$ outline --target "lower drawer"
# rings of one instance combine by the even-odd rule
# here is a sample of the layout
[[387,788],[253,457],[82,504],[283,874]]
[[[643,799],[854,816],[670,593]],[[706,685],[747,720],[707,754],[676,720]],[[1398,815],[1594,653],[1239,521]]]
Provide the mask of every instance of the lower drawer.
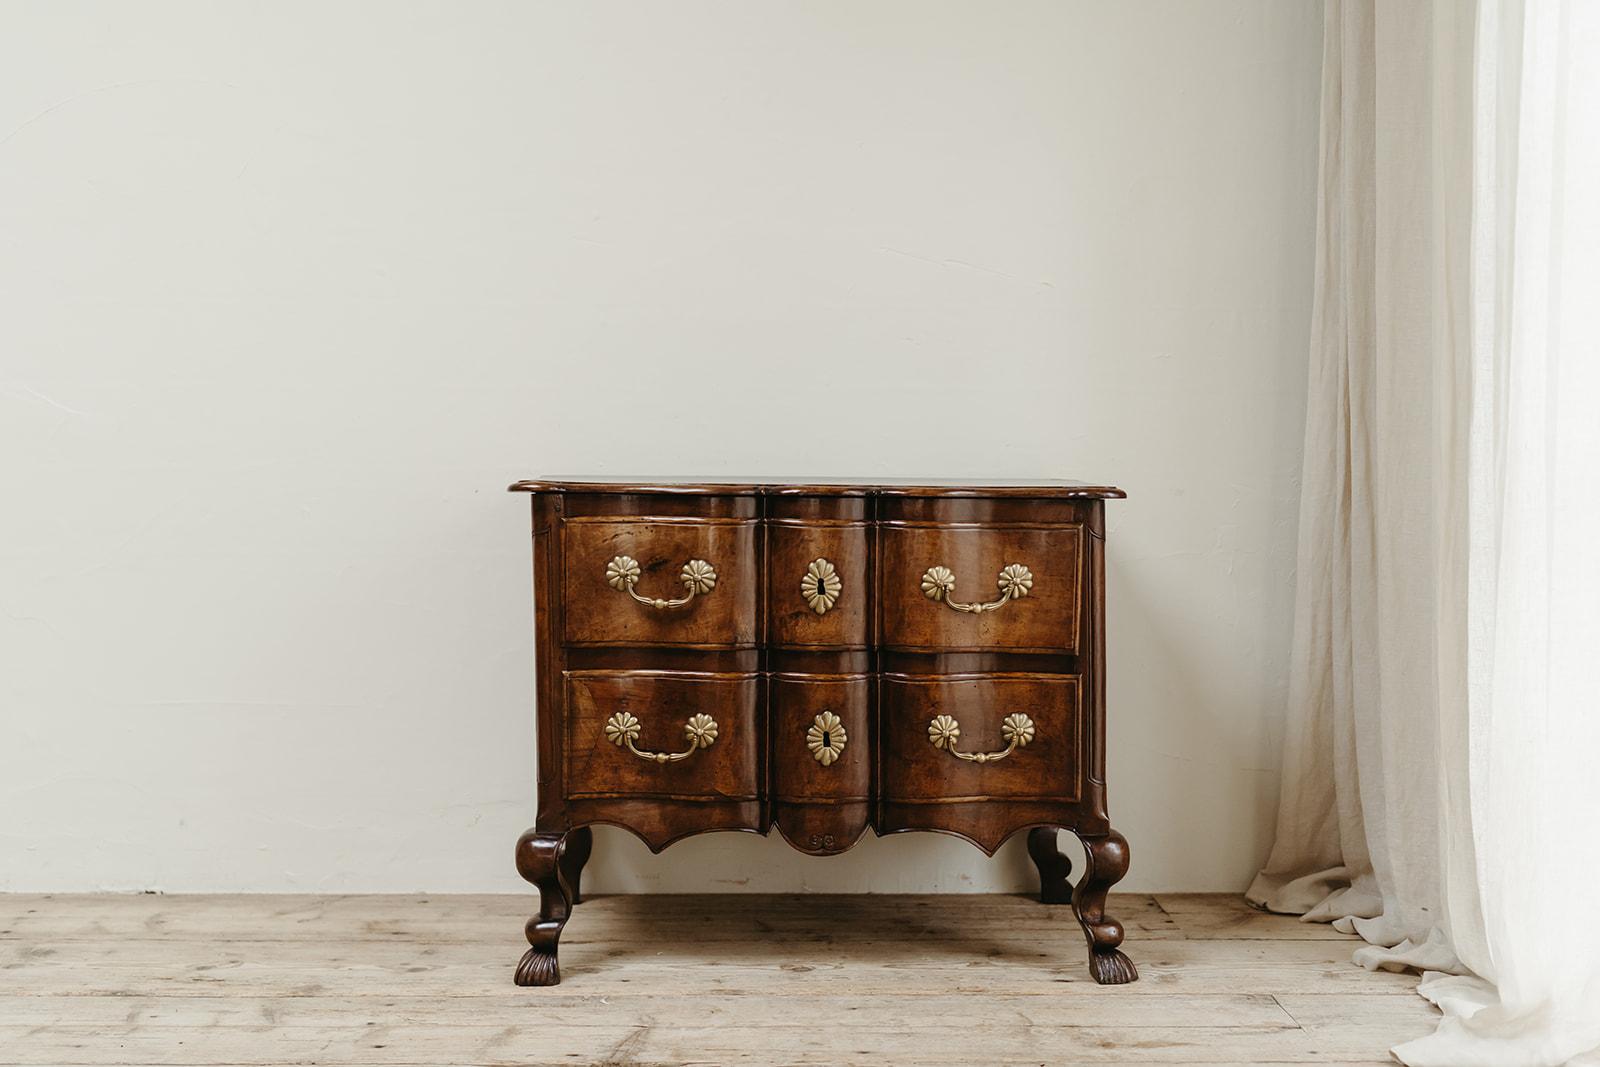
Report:
[[813,854],[834,854],[852,847],[869,825],[872,774],[870,704],[871,680],[865,675],[811,675],[779,673],[772,678],[770,719],[773,824],[794,847]]
[[564,672],[566,692],[565,782],[568,799],[632,798],[717,801],[757,799],[759,778],[758,675],[631,670],[588,670]]
[[771,719],[774,799],[781,802],[811,802],[868,801],[870,792],[869,679],[864,676],[823,677],[779,674],[773,679]]
[[1079,676],[976,674],[932,677],[886,675],[881,687],[882,754],[881,777],[883,798],[888,802],[947,803],[987,799],[1022,799],[1075,802],[1081,797],[1081,688]]

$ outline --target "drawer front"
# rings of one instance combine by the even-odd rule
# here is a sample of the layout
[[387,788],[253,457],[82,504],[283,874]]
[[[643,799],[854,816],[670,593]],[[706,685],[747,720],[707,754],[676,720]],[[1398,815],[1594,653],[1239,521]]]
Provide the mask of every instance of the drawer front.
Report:
[[757,799],[759,778],[758,675],[646,671],[591,671],[564,672],[567,706],[564,756],[568,799],[635,797],[681,800],[717,801]]
[[710,648],[751,647],[755,644],[758,596],[756,535],[757,522],[745,520],[671,520],[663,518],[622,518],[574,517],[564,521],[565,554],[564,587],[565,640],[570,645],[679,646]]
[[881,778],[885,800],[938,803],[985,799],[1024,799],[1077,802],[1081,791],[1080,730],[1081,678],[1071,675],[969,675],[925,678],[893,675],[884,677],[881,690],[883,748]]
[[836,800],[869,800],[871,774],[869,722],[869,680],[865,677],[826,678],[797,675],[775,675],[772,684],[772,748],[774,795],[778,801]]
[[883,646],[893,649],[917,651],[1008,651],[1054,653],[1077,653],[1085,549],[1082,523],[1051,524],[884,524],[881,533],[880,593]]
[[871,680],[864,675],[824,676],[779,673],[771,679],[770,741],[772,765],[773,821],[784,838],[801,851],[821,855],[840,853],[853,846],[869,826],[872,775],[871,706]]
[[868,536],[866,523],[811,524],[772,521],[768,528],[768,602],[770,643],[780,648],[863,648],[868,646]]

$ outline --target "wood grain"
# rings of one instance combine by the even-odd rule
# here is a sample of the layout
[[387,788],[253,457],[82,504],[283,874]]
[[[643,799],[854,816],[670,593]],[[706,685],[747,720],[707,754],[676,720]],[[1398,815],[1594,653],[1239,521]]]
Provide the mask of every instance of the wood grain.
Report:
[[617,476],[608,478],[603,477],[526,479],[510,484],[507,491],[538,493],[661,495],[669,497],[742,495],[799,496],[817,497],[878,495],[936,499],[969,497],[1002,498],[1013,496],[1069,500],[1086,499],[1119,499],[1127,496],[1121,489],[1109,486],[1097,486],[1070,480],[1017,480],[954,481],[941,484],[865,479],[704,479],[696,478],[666,479]]
[[[634,797],[692,800],[755,800],[759,789],[758,677],[754,675],[619,670],[566,672],[567,732],[564,748],[568,800]],[[612,743],[605,730],[608,719],[619,712],[638,718],[641,731],[635,747],[646,752],[680,753],[688,748],[683,726],[694,714],[708,714],[717,725],[715,741],[678,762],[654,763]]]
[[505,982],[507,929],[528,910],[528,896],[0,896],[0,1065],[405,1065],[607,1063],[642,1065],[896,1063],[913,1067],[1052,1063],[1185,1064],[1383,1063],[1388,1047],[1432,1031],[1438,1014],[1414,992],[1414,976],[1361,970],[1349,961],[1355,938],[1301,939],[1280,921],[1223,896],[1116,894],[1109,903],[1141,943],[1141,982],[1112,991],[1095,985],[1080,967],[1081,933],[1070,913],[1016,895],[595,897],[574,910],[563,940],[562,969],[584,983],[528,991]]
[[[757,523],[738,520],[668,521],[664,518],[619,519],[569,516],[564,526],[566,560],[563,589],[567,607],[565,642],[575,645],[745,647],[755,644],[759,590],[756,544]],[[656,609],[607,584],[606,565],[616,556],[633,557],[642,571],[636,587],[639,596],[669,600],[685,595],[679,572],[691,559],[709,561],[717,575],[715,587],[678,608]]]
[[[869,825],[872,776],[870,706],[871,679],[866,676],[820,676],[786,674],[773,676],[770,689],[771,715],[770,719],[773,817],[776,828],[796,849],[815,854],[832,854],[845,851],[859,839]],[[823,712],[837,715],[845,732],[845,745],[835,761],[825,766],[812,755],[807,743],[808,731]]]
[[[879,747],[883,798],[890,802],[918,801],[942,804],[1000,799],[1033,799],[1075,804],[1080,798],[1081,680],[1074,676],[1026,675],[946,675],[921,677],[888,674],[882,681],[882,735]],[[960,732],[954,748],[968,754],[1003,752],[1008,746],[1001,733],[1004,720],[1011,714],[1026,714],[1036,726],[1033,740],[998,761],[981,764],[960,759],[930,742],[929,727],[936,716],[949,715],[957,720]]]
[[[882,645],[888,649],[920,651],[1013,651],[1077,653],[1083,560],[1083,529],[1081,525],[884,525],[881,532],[881,563],[878,594],[882,623]],[[1033,574],[1030,593],[983,614],[963,614],[925,596],[921,585],[924,572],[937,565],[951,569],[957,582],[948,599],[963,602],[993,602],[999,598],[997,579],[1004,566],[1022,564]]]
[[[869,613],[868,524],[860,522],[801,523],[792,519],[767,521],[769,643],[777,648],[866,648],[869,643]],[[809,565],[820,557],[833,564],[842,585],[834,605],[821,615],[812,610],[801,589]]]

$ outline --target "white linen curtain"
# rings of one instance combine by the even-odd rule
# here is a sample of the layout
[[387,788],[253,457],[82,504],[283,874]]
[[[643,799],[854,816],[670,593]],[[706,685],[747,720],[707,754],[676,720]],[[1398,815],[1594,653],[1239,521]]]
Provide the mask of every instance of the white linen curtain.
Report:
[[1425,971],[1419,990],[1445,1010],[1437,1033],[1392,1050],[1404,1064],[1453,1067],[1600,1064],[1600,790],[1600,384],[1600,0],[1489,0],[1428,3],[1333,0],[1326,2],[1317,263],[1290,702],[1276,845],[1248,895],[1258,904],[1359,932],[1358,964]]

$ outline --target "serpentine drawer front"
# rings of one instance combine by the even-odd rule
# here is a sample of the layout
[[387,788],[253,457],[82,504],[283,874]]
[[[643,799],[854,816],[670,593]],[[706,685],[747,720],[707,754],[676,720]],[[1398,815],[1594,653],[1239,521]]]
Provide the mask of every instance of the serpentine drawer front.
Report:
[[[514,979],[521,985],[556,985],[558,938],[577,902],[595,823],[627,828],[656,853],[683,837],[712,830],[776,831],[802,852],[824,856],[848,850],[865,834],[934,829],[964,837],[989,854],[1022,830],[1040,875],[1042,903],[1071,905],[1088,943],[1090,973],[1101,984],[1134,981],[1136,969],[1120,948],[1124,929],[1103,911],[1107,893],[1128,869],[1128,842],[1111,827],[1106,808],[1104,730],[1104,501],[1125,495],[1116,488],[1075,483],[928,485],[767,481],[738,483],[575,479],[517,482],[511,490],[532,493],[539,804],[534,826],[517,842],[516,866],[541,896]],[[1078,835],[1088,860],[1076,884],[1055,839],[1061,829]]]
[[887,675],[882,680],[882,793],[886,808],[897,809],[903,804],[949,804],[965,799],[1078,803],[1083,772],[1078,735],[1080,722],[1079,679],[1075,676],[988,674],[938,677]]
[[575,799],[648,798],[708,801],[757,800],[759,791],[757,709],[759,675],[618,670],[566,672],[567,735],[564,739],[568,797]]
[[611,516],[579,516],[564,525],[566,561],[563,589],[567,643],[574,645],[622,645],[751,646],[756,639],[757,589],[757,522],[728,519],[717,521],[618,518]]
[[989,525],[886,525],[881,534],[882,556],[880,595],[883,611],[883,647],[919,651],[962,651],[1077,652],[1080,606],[1083,524],[1074,522],[1045,526]]

